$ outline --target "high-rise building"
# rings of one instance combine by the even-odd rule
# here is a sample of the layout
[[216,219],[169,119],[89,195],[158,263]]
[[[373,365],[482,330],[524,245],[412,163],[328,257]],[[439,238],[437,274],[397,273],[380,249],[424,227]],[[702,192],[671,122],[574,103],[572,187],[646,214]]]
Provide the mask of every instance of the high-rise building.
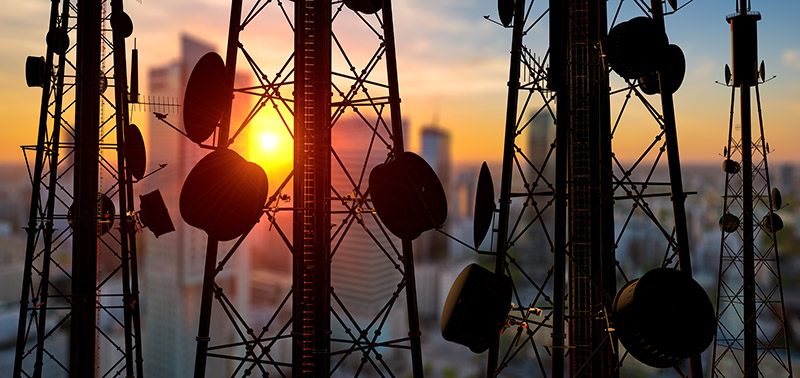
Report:
[[[450,143],[450,135],[447,131],[436,125],[427,125],[420,130],[421,148],[421,156],[435,171],[449,200],[452,196],[451,183],[451,168],[452,170]],[[435,232],[427,232],[419,237],[415,245],[415,261],[421,263],[442,261],[448,255],[448,240]],[[448,214],[453,213],[452,201],[448,201]]]
[[[415,269],[418,287],[417,298],[420,317],[426,322],[434,322],[439,318],[446,294],[441,291],[442,287],[449,287],[449,282],[442,282],[444,263],[448,257],[450,248],[450,240],[438,232],[432,230],[424,233],[415,240],[414,247]],[[434,124],[430,124],[420,128],[420,144],[421,156],[435,171],[446,193],[448,212],[445,228],[451,231],[453,222],[457,221],[457,195],[452,184],[451,174],[452,168],[449,132]]]
[[[145,137],[148,156],[149,172],[155,171],[160,164],[166,164],[165,168],[144,180],[145,192],[160,189],[176,230],[155,239],[150,234],[142,236],[140,266],[145,374],[149,377],[190,377],[193,372],[207,237],[203,231],[188,225],[182,220],[179,210],[179,197],[184,180],[197,161],[210,151],[200,148],[190,140],[154,118],[150,116]],[[183,34],[181,38],[180,56],[174,62],[149,70],[149,94],[153,100],[176,103],[182,101],[188,79],[195,64],[203,55],[214,50],[213,46]],[[216,282],[226,288],[225,292],[242,311],[248,304],[249,275],[246,266],[246,255],[242,254],[235,264],[230,264],[216,277]],[[212,314],[211,338],[213,344],[233,339],[233,335],[222,310],[215,304]],[[218,360],[209,360],[206,376],[223,376],[229,367]],[[178,129],[183,129],[181,112],[172,108],[166,119]],[[225,250],[227,244],[222,244],[219,250]]]

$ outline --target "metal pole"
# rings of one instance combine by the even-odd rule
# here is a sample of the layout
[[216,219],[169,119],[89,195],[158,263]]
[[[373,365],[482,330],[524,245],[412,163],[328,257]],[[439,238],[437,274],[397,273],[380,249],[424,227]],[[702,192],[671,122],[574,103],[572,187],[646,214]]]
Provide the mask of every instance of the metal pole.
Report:
[[[126,154],[125,135],[128,125],[128,114],[127,71],[125,41],[119,30],[113,30],[113,44],[115,107],[116,126],[117,132],[117,169],[119,185],[120,227],[120,241],[122,265],[122,277],[124,325],[125,363],[127,377],[134,377],[133,335],[130,281],[130,259],[129,240],[136,237],[132,232],[128,212],[128,196],[132,194],[126,180],[130,179],[126,173],[125,158]],[[112,0],[111,5],[113,14],[120,14],[124,13],[122,0]]]
[[331,0],[297,0],[295,4],[295,65],[294,76],[295,111],[294,214],[293,306],[295,315],[293,323],[293,362],[296,376],[328,377],[330,369],[330,236],[331,88]]
[[[662,109],[666,147],[671,188],[671,195],[675,225],[675,231],[680,270],[692,276],[691,259],[686,218],[685,201],[686,197],[682,182],[674,105],[672,94],[661,91]],[[663,9],[661,0],[651,0],[651,4],[654,20],[658,23],[660,30],[665,31]],[[703,373],[701,355],[695,355],[690,358],[691,376],[697,378],[702,377]],[[659,71],[659,87],[664,89],[666,83],[663,72]]]
[[220,127],[219,148],[227,148],[230,142],[229,137],[231,114],[236,67],[239,42],[240,23],[242,10],[242,0],[232,0],[226,56],[226,68],[229,81],[229,87],[226,93],[230,93],[231,100],[227,105],[223,112]]
[[209,236],[207,241],[206,256],[204,270],[204,274],[198,332],[196,339],[197,343],[194,373],[194,378],[201,378],[205,377],[206,362],[208,345],[210,341],[210,327],[213,289],[214,283],[214,270],[217,259],[218,245],[218,241]]
[[[208,346],[210,342],[210,326],[214,287],[215,269],[217,263],[218,241],[209,235],[207,244],[200,312],[194,373],[194,378],[204,378],[205,374]],[[223,109],[220,125],[218,150],[227,148],[229,144],[229,135],[235,73],[235,68],[238,50],[241,12],[242,6],[242,0],[233,0],[231,4],[228,39],[226,54],[226,72],[229,86],[226,93],[230,94],[230,100]]]
[[[743,212],[742,216],[743,248],[742,264],[743,284],[743,303],[744,361],[744,376],[748,378],[758,376],[756,322],[754,254],[754,229],[752,173],[752,145],[751,122],[751,107],[749,77],[751,73],[743,67],[737,67],[738,62],[734,62],[734,77],[744,74],[749,76],[740,80],[741,140],[742,164],[742,202]],[[742,16],[746,15],[748,11],[747,0],[740,0],[738,12]],[[730,21],[733,29],[733,20]],[[740,46],[744,49],[748,46]]]
[[750,86],[743,81],[740,88],[741,128],[742,172],[742,202],[743,212],[742,216],[743,236],[743,290],[744,306],[743,310],[744,328],[744,377],[758,377],[756,321],[755,273],[754,266],[754,232],[752,158],[751,115]]
[[83,1],[78,4],[77,33],[76,100],[74,193],[73,236],[71,327],[70,350],[70,376],[75,377],[91,377],[95,375],[96,363],[95,315],[97,298],[96,291],[97,247],[98,229],[97,225],[99,132],[100,95],[98,74],[100,69],[101,19],[101,1]]
[[[515,4],[512,32],[512,38],[507,101],[507,107],[504,140],[503,159],[501,177],[501,186],[496,249],[495,272],[499,274],[505,274],[506,262],[507,238],[511,197],[511,184],[513,165],[517,118],[517,105],[519,86],[520,66],[524,20],[525,16],[524,11],[525,0],[517,0]],[[499,332],[495,337],[488,351],[486,377],[495,377],[497,368],[499,349]]]
[[[401,114],[396,51],[391,0],[383,0],[382,8],[388,80],[391,123],[392,129],[393,154],[397,156],[404,151],[404,135]],[[409,335],[412,359],[412,371],[415,378],[423,378],[423,367],[421,345],[421,330],[420,330],[412,245],[411,240],[403,240],[402,241],[402,249],[406,286],[407,312],[409,327]]]
[[566,13],[565,2],[558,0],[550,0],[550,75],[548,79],[548,84],[552,90],[556,91],[557,100],[556,119],[555,199],[553,265],[553,329],[551,335],[553,344],[551,364],[551,377],[560,378],[564,377],[564,342],[566,337],[565,328],[565,296],[566,242],[567,166],[569,103],[569,96],[564,78],[566,40],[564,36],[566,30],[564,17]]
[[418,378],[423,378],[423,369],[421,347],[421,333],[417,308],[417,302],[415,276],[412,245],[412,241],[408,239],[403,239],[402,241],[404,270],[406,283],[406,294],[408,311],[409,335],[412,358],[412,367],[413,377]]

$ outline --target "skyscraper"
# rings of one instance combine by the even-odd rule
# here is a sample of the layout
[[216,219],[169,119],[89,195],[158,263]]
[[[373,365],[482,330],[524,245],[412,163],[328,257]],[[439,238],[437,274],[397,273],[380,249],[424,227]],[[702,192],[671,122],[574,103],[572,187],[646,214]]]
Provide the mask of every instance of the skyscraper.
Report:
[[[441,183],[448,198],[452,196],[451,183],[451,165],[450,136],[448,132],[437,125],[432,124],[423,127],[420,131],[421,145],[421,156],[435,171]],[[448,248],[448,240],[435,232],[429,232],[420,236],[415,246],[416,256],[416,260],[420,263],[441,261],[447,256]],[[452,213],[452,201],[448,201],[448,214]]]
[[[150,377],[190,377],[193,371],[204,263],[207,236],[203,231],[188,225],[182,220],[179,210],[179,198],[184,179],[197,161],[210,151],[200,148],[185,137],[153,117],[149,117],[145,141],[147,145],[149,172],[156,170],[159,164],[167,164],[165,168],[144,180],[145,192],[159,189],[169,210],[176,230],[157,239],[149,235],[144,236],[140,272],[142,282],[143,334],[145,374]],[[150,96],[158,101],[180,102],[183,98],[187,81],[196,62],[205,54],[214,50],[212,46],[183,34],[178,59],[164,66],[151,69],[148,75]],[[248,271],[239,264],[231,264],[216,277],[219,284],[226,283],[226,292],[244,307],[247,303]],[[212,317],[211,337],[214,343],[232,338],[230,327],[216,326],[227,322],[220,308],[215,308]],[[228,367],[214,360],[217,364],[208,363],[207,376],[222,376]],[[167,120],[178,128],[183,130],[182,115],[177,109],[170,109]]]

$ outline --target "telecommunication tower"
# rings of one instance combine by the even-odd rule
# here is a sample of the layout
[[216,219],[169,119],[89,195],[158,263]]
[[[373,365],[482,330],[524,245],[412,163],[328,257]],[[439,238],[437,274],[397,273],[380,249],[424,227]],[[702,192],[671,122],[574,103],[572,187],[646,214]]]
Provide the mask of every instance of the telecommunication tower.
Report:
[[[767,81],[763,62],[758,66],[757,49],[757,22],[762,18],[758,12],[751,11],[748,1],[742,0],[737,3],[737,12],[726,17],[731,26],[732,50],[732,68],[725,67],[725,84],[731,87],[730,119],[728,129],[728,142],[724,150],[723,168],[726,173],[723,212],[720,219],[721,239],[717,305],[717,318],[718,324],[712,362],[712,377],[736,376],[751,377],[767,376],[776,377],[792,377],[792,371],[776,234],[784,225],[777,211],[783,207],[780,191],[771,187],[767,159],[770,145],[765,141],[759,86]],[[738,88],[740,99],[739,109],[741,135],[734,134],[735,99]],[[753,131],[751,89],[755,91],[758,122],[758,129]]]
[[[713,339],[714,312],[706,293],[691,277],[690,252],[684,202],[689,193],[683,190],[672,96],[682,82],[686,65],[679,47],[669,44],[664,24],[664,2],[636,3],[645,14],[622,23],[617,16],[627,13],[620,1],[610,20],[605,1],[577,0],[548,2],[498,1],[500,23],[513,29],[504,150],[499,203],[494,203],[489,172],[479,178],[475,212],[477,249],[496,211],[497,217],[493,252],[496,258],[494,276],[474,274],[475,268],[465,269],[447,298],[454,308],[447,325],[471,323],[469,327],[452,326],[444,336],[478,351],[488,348],[487,378],[520,371],[537,371],[544,377],[623,377],[632,357],[652,367],[690,371],[693,377],[703,376],[699,355]],[[638,104],[654,119],[652,138],[643,144],[641,153],[629,160],[614,153],[612,141],[629,128],[623,116]],[[631,256],[621,256],[627,238],[636,238],[637,229],[653,235],[661,252],[639,251],[647,261],[645,274],[632,265]],[[500,295],[473,289],[475,281],[507,294],[512,306],[491,314],[479,311],[482,302]],[[524,36],[549,33],[549,50],[536,54],[534,44],[525,45]],[[527,135],[549,135],[536,128],[556,125],[549,144],[538,142],[526,147]],[[667,198],[672,202],[671,217],[661,218],[653,206],[664,206]],[[648,95],[661,94],[661,111],[650,101]],[[541,241],[536,249],[525,239],[537,234]],[[469,306],[467,297],[481,297]],[[692,311],[675,311],[684,306]],[[549,26],[549,32],[535,31]]]
[[34,377],[61,372],[73,377],[123,375],[141,377],[142,367],[135,232],[151,217],[148,225],[155,233],[168,231],[172,223],[156,225],[165,209],[158,207],[158,193],[144,197],[156,200],[156,209],[144,210],[154,203],[142,198],[142,211],[134,211],[133,183],[144,177],[145,157],[143,140],[137,126],[129,124],[128,103],[136,100],[136,78],[132,82],[133,94],[128,91],[125,39],[132,34],[133,25],[120,0],[75,3],[65,0],[51,3],[46,57],[28,57],[26,65],[26,79],[29,86],[42,88],[37,145],[22,147],[31,173],[32,192],[13,377]]
[[[201,146],[214,150],[191,171],[181,194],[181,211],[185,220],[209,233],[194,376],[205,377],[206,363],[231,361],[233,377],[251,374],[307,376],[370,374],[393,377],[410,371],[417,378],[423,376],[411,241],[421,232],[440,225],[444,220],[439,213],[429,217],[428,202],[414,205],[436,191],[437,178],[424,175],[433,172],[418,156],[404,152],[391,2],[387,0],[306,0],[291,2],[256,2],[244,13],[241,0],[232,1],[226,59],[210,54],[199,61],[188,81],[183,119],[188,137]],[[235,220],[235,231],[219,237],[224,226],[207,215],[192,214],[192,204],[218,203],[228,190],[211,193],[204,188],[220,185],[202,172],[217,169],[202,161],[219,160],[218,168],[227,164],[211,155],[231,154],[227,149],[259,112],[269,112],[294,140],[294,169],[285,177],[270,176],[278,188],[270,188],[263,201],[243,206],[242,218],[249,218],[254,209],[259,215],[249,220]],[[215,276],[229,263],[253,227],[265,227],[278,234],[293,259],[292,283],[273,312],[253,320],[236,308]],[[248,33],[260,19],[273,25],[284,25],[286,35],[294,35],[294,48],[271,75],[248,40]],[[214,300],[227,318],[239,341],[215,344],[208,336]],[[230,120],[231,95],[256,97],[255,106],[244,120]],[[246,88],[233,88],[236,62],[244,62],[259,83]],[[259,193],[267,191],[266,179],[245,174]],[[394,336],[398,323],[407,331]],[[228,250],[217,259],[219,245]],[[217,243],[222,240],[233,240],[232,246]],[[359,303],[357,298],[366,298],[370,303]],[[280,215],[291,212],[291,221]],[[259,33],[258,47],[265,47]]]

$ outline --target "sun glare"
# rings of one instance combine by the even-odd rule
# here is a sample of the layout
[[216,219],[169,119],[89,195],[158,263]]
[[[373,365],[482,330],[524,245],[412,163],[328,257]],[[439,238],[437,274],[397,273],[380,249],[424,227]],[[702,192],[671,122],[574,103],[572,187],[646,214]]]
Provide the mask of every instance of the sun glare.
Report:
[[249,140],[249,160],[259,164],[266,172],[270,181],[277,180],[282,181],[285,176],[291,171],[293,159],[293,140],[283,125],[282,121],[276,117],[263,117],[251,125]]
[[261,149],[267,152],[275,152],[278,146],[278,136],[274,132],[270,131],[265,131],[260,133],[258,137],[260,144]]

